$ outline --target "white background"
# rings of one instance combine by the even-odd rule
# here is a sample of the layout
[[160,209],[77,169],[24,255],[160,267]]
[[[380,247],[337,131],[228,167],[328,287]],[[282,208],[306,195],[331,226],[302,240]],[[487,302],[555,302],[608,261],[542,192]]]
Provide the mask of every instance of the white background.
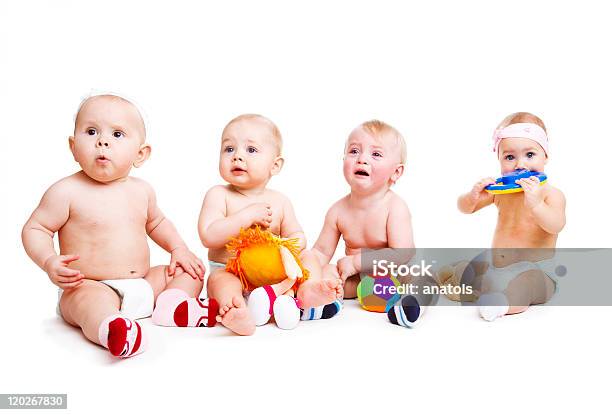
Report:
[[[413,215],[415,239],[418,247],[489,247],[497,217],[493,207],[468,217],[455,210],[456,197],[481,177],[500,174],[489,144],[492,131],[503,117],[514,111],[532,111],[546,122],[551,142],[551,157],[546,172],[567,197],[567,225],[559,237],[559,247],[612,247],[609,194],[606,190],[610,156],[610,99],[612,95],[609,11],[604,2],[514,2],[461,1],[397,2],[148,2],[9,1],[0,3],[0,226],[3,269],[0,308],[0,393],[69,393],[69,413],[154,408],[169,411],[291,411],[299,413],[441,410],[512,413],[556,410],[609,411],[603,388],[609,381],[610,308],[536,308],[490,325],[479,320],[473,308],[439,307],[431,311],[418,329],[407,330],[387,324],[385,316],[363,312],[353,303],[335,320],[302,324],[291,333],[267,325],[249,339],[231,336],[222,328],[202,330],[162,329],[145,322],[152,339],[147,354],[117,363],[54,316],[56,289],[26,256],[20,242],[20,230],[45,190],[54,182],[78,169],[66,145],[77,104],[92,90],[117,91],[135,99],[147,115],[153,157],[133,174],[153,183],[161,207],[193,250],[205,258],[195,227],[205,190],[220,182],[217,167],[220,133],[228,119],[245,112],[263,113],[277,123],[284,137],[285,168],[269,185],[289,195],[311,244],[316,239],[328,207],[348,191],[340,170],[344,141],[354,125],[377,117],[399,128],[408,141],[407,173],[394,188],[408,203]],[[151,262],[166,263],[169,256],[155,246]]]

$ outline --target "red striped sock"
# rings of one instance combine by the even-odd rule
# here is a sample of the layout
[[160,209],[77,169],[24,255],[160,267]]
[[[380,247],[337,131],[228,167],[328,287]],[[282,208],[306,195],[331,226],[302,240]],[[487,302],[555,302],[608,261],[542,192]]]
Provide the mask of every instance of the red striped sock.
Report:
[[189,297],[187,293],[179,289],[170,289],[163,292],[158,296],[155,309],[152,316],[152,320],[154,324],[162,326],[195,327],[212,327],[217,323],[216,318],[218,314],[219,308],[217,301],[212,298],[208,298],[204,299]]
[[99,330],[99,339],[101,344],[107,348],[113,356],[122,357],[130,357],[140,353],[145,350],[144,334],[142,328],[138,322],[129,319],[121,315],[113,315],[105,319],[101,324]]

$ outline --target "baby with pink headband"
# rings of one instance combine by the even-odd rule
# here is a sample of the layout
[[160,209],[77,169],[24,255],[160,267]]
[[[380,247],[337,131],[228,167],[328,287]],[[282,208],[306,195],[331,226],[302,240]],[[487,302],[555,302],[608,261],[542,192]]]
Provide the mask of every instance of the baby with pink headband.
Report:
[[[461,212],[471,214],[493,203],[498,209],[498,221],[494,234],[490,259],[482,271],[483,282],[479,304],[479,311],[482,318],[490,322],[506,314],[522,313],[531,305],[545,303],[551,298],[556,289],[554,251],[558,235],[565,225],[565,198],[562,192],[548,183],[541,183],[536,176],[517,180],[523,191],[518,193],[496,195],[485,192],[487,186],[496,182],[491,176],[480,180],[469,191],[458,198],[458,207]],[[502,175],[518,169],[543,172],[550,155],[549,142],[545,126],[541,119],[531,113],[519,112],[507,116],[499,125],[493,135],[493,150],[497,155]]]

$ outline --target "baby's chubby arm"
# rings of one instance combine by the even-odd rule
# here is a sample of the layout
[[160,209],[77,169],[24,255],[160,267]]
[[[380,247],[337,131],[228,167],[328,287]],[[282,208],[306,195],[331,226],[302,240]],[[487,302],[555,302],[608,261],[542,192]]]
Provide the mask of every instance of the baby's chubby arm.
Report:
[[298,239],[300,250],[306,249],[307,244],[306,237],[297,219],[292,205],[289,199],[283,196],[283,216],[281,222],[280,229],[281,237],[291,239]]
[[397,197],[391,202],[390,210],[387,222],[387,230],[388,246],[391,248],[414,248],[415,246],[413,236],[411,213],[406,203],[401,198]]
[[204,279],[205,267],[200,259],[188,249],[172,222],[164,216],[157,204],[155,192],[150,185],[142,181],[148,196],[148,201],[146,231],[150,238],[159,246],[171,254],[171,258],[168,270],[168,275],[174,275],[177,266],[179,266],[193,278]]
[[337,202],[330,208],[325,217],[324,225],[316,242],[313,247],[312,251],[314,252],[322,266],[327,265],[331,260],[336,250],[341,234],[338,228],[338,214],[340,207],[340,202]]
[[551,234],[558,234],[562,230],[566,223],[565,210],[566,202],[564,194],[559,190],[549,185],[541,186],[538,177],[530,177],[532,178],[519,180],[518,182],[524,190],[525,207],[530,210],[537,224],[545,231]]
[[269,227],[272,220],[272,215],[271,206],[266,203],[254,203],[227,217],[226,198],[227,189],[223,186],[214,186],[206,193],[203,203],[199,219],[198,226],[199,235],[202,242],[205,247],[215,249],[223,248],[227,243],[231,237],[238,235],[241,228],[247,228],[255,224],[257,224],[265,228]]
[[494,201],[494,195],[488,193],[483,189],[490,184],[495,184],[495,179],[488,177],[478,181],[469,192],[462,195],[458,198],[457,204],[458,208],[462,213],[471,214],[493,203]]
[[69,215],[71,187],[68,181],[64,179],[50,187],[43,196],[38,207],[34,211],[24,226],[22,232],[22,241],[27,254],[38,266],[46,272],[53,283],[63,289],[71,289],[81,284],[84,277],[79,270],[68,268],[69,263],[79,259],[79,254],[57,255],[53,243],[54,234],[68,221]]

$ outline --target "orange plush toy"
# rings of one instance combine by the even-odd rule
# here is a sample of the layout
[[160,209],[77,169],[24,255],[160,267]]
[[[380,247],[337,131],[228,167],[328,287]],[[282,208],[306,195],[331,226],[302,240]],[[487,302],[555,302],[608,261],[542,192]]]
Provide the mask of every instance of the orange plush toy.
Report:
[[[262,230],[259,226],[241,230],[238,236],[231,239],[226,248],[232,256],[227,262],[226,270],[239,277],[246,292],[262,286],[276,284],[288,278],[295,279],[295,284],[290,288],[297,290],[298,286],[308,278],[308,271],[303,266],[299,258],[299,248],[297,239],[283,239],[266,230]],[[283,247],[290,253],[300,270],[297,277],[288,275],[286,253]]]
[[300,284],[308,278],[309,272],[304,267],[299,257],[299,247],[297,239],[283,239],[266,230],[262,230],[259,226],[246,229],[241,229],[238,236],[230,240],[226,247],[231,256],[226,265],[226,270],[239,277],[244,290],[250,293],[248,301],[248,306],[257,326],[266,324],[273,314],[278,326],[283,329],[291,329],[297,326],[300,318],[300,308],[294,296]]

